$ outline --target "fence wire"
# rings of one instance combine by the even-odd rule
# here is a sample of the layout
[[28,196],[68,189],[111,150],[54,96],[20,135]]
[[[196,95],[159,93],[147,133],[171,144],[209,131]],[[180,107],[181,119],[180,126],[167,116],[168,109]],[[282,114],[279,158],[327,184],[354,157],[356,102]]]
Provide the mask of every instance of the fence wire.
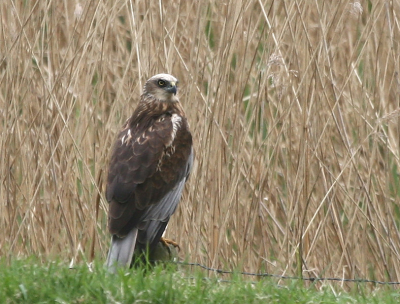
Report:
[[221,274],[240,274],[245,276],[260,277],[268,277],[287,280],[299,280],[315,282],[322,281],[348,282],[355,283],[371,283],[379,285],[400,285],[400,282],[392,281],[380,281],[360,278],[356,279],[335,278],[329,277],[306,277],[290,276],[282,275],[267,273],[256,273],[237,271],[233,271],[214,268],[208,267],[199,263],[194,263],[179,261],[174,261],[169,263],[186,266],[201,268],[210,272]]

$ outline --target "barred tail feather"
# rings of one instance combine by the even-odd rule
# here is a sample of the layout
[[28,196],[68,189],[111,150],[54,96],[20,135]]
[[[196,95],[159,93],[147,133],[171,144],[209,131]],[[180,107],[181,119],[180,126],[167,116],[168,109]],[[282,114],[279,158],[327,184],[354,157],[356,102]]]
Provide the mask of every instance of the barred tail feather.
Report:
[[133,228],[124,238],[120,238],[115,235],[112,236],[111,245],[108,254],[106,265],[110,272],[115,273],[118,267],[128,267],[130,266],[135,247],[136,240],[138,232],[137,228]]

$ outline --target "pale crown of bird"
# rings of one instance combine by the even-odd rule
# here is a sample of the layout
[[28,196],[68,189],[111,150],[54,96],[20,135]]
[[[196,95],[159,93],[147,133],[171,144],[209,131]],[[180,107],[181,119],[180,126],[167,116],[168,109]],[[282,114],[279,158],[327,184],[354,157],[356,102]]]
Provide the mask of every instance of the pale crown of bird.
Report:
[[161,73],[163,74],[158,74],[150,78],[146,83],[143,90],[144,94],[150,94],[155,98],[161,101],[178,101],[178,98],[176,97],[178,80],[174,76],[167,74]]

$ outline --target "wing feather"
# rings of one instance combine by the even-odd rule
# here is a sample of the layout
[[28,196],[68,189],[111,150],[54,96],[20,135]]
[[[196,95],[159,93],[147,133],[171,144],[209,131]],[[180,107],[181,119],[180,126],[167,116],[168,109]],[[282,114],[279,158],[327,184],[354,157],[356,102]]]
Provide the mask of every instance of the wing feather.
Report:
[[179,202],[185,182],[185,180],[181,180],[175,188],[162,198],[162,200],[158,204],[150,206],[142,216],[141,221],[141,225],[137,228],[139,229],[138,236],[138,242],[142,244],[142,245],[149,244],[151,248],[155,243],[157,243],[163,232],[171,216],[175,211]]
[[[110,203],[109,214],[109,228],[111,233],[125,236],[133,227],[147,225],[143,223],[150,219],[160,221],[168,221],[177,206],[187,176],[188,164],[192,162],[191,136],[189,131],[184,129],[177,135],[170,115],[163,115],[153,119],[144,128],[137,125],[133,128],[128,126],[120,133],[116,142],[110,164],[106,194],[107,199]],[[169,146],[174,139],[174,147]],[[147,233],[149,235],[158,229],[154,228],[152,232]],[[139,230],[139,239],[141,235]]]

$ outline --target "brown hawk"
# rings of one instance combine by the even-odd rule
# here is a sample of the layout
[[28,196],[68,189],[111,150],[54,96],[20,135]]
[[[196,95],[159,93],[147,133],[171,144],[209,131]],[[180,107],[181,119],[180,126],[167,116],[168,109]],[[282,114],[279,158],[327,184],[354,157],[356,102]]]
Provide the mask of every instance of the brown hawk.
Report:
[[176,209],[183,189],[192,167],[193,157],[192,138],[184,111],[177,96],[177,79],[169,74],[159,74],[152,77],[145,83],[139,104],[118,135],[110,161],[106,192],[106,198],[109,203],[108,224],[112,239],[106,265],[111,271],[115,271],[117,266],[129,266],[136,246],[143,249],[148,248],[150,252],[159,242],[171,216]]

